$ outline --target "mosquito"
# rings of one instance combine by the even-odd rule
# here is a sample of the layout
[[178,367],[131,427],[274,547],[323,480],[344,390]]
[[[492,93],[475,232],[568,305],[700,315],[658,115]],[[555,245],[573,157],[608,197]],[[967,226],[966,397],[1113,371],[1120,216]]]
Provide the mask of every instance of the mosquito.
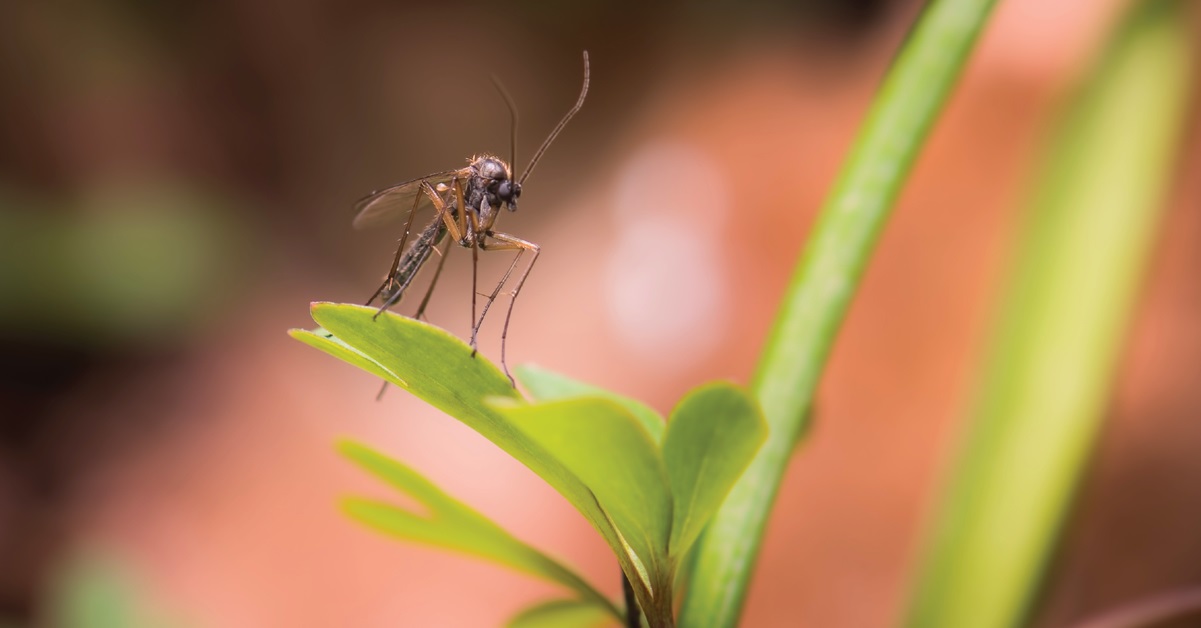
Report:
[[[502,207],[515,212],[523,184],[549,146],[583,105],[589,86],[589,59],[585,50],[583,86],[576,102],[545,139],[520,177],[515,179],[511,166],[516,160],[517,109],[509,93],[493,75],[493,83],[508,106],[511,118],[510,157],[508,163],[494,155],[473,156],[464,168],[433,173],[373,192],[355,203],[354,228],[366,228],[408,212],[405,227],[388,274],[366,304],[382,300],[376,316],[398,303],[419,271],[436,252],[441,258],[426,293],[414,317],[421,319],[451,247],[436,248],[447,241],[472,251],[472,326],[470,342],[473,358],[478,350],[477,339],[480,328],[492,304],[513,275],[524,255],[529,253],[529,262],[515,279],[501,336],[501,365],[510,382],[516,385],[506,363],[506,339],[515,301],[539,254],[541,248],[536,243],[494,229]],[[486,299],[477,319],[477,271],[479,251],[517,251],[511,264]],[[434,214],[412,243],[408,244],[416,216],[425,207],[433,207]]]

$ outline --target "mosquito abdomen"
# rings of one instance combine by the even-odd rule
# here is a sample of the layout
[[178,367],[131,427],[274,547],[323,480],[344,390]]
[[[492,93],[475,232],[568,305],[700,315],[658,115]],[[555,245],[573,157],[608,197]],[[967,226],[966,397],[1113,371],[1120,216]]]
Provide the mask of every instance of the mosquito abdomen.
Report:
[[444,222],[439,218],[429,224],[409,247],[399,261],[394,281],[380,293],[385,308],[390,307],[398,302],[417,274],[434,250],[435,245],[448,233]]

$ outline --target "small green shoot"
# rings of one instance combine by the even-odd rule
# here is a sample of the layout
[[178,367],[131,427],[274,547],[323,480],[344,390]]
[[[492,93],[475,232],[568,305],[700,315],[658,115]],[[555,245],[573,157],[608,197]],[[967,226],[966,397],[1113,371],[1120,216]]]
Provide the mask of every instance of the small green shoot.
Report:
[[[497,367],[450,333],[415,320],[361,306],[318,303],[311,310],[321,329],[290,332],[299,340],[395,384],[471,427],[535,472],[578,508],[611,546],[651,627],[674,625],[673,583],[683,558],[768,435],[758,404],[736,385],[718,381],[693,390],[677,405],[666,428],[661,417],[647,405],[536,367],[518,367],[518,377],[539,401],[526,401]],[[351,498],[344,508],[356,519],[392,535],[473,555],[562,584],[580,597],[536,607],[513,620],[517,626],[568,618],[594,618],[597,611],[618,616],[617,606],[568,569],[520,541],[476,511],[446,494],[413,470],[361,445],[343,444],[341,453],[428,508],[423,514],[380,502]]]

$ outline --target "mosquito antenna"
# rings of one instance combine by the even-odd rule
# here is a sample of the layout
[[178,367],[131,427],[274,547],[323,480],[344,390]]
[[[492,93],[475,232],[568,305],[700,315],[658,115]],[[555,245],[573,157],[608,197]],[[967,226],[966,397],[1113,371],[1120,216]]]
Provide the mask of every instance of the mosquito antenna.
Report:
[[577,102],[560,121],[536,152],[518,182],[519,185],[524,183],[545,151],[565,126],[583,105],[589,87],[589,60],[587,51],[583,51],[584,75],[583,85]]
[[511,119],[510,148],[511,146],[509,165],[514,168],[516,164],[516,140],[518,121],[518,113],[517,108],[510,94],[498,77],[492,73],[491,78],[494,85],[504,100],[511,114]]

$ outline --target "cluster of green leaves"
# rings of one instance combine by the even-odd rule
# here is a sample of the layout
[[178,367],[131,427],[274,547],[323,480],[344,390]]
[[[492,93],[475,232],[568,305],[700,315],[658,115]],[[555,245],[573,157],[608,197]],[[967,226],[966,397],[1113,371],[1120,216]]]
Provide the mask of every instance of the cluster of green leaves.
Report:
[[[360,306],[320,303],[312,305],[312,316],[322,329],[291,331],[295,338],[377,375],[463,422],[534,471],[572,503],[603,536],[615,553],[651,626],[673,625],[673,593],[678,566],[765,439],[767,428],[756,402],[739,387],[722,381],[703,385],[688,393],[673,410],[668,421],[644,404],[533,366],[518,367],[516,376],[536,401],[526,401],[497,367],[453,335],[418,321]],[[595,620],[598,613],[624,618],[621,610],[573,571],[514,537],[478,512],[450,496],[410,468],[362,445],[344,443],[340,448],[347,457],[419,503],[424,512],[364,499],[348,499],[344,507],[355,518],[390,535],[468,553],[562,585],[575,593],[577,598],[536,607],[515,620],[518,625]]]

